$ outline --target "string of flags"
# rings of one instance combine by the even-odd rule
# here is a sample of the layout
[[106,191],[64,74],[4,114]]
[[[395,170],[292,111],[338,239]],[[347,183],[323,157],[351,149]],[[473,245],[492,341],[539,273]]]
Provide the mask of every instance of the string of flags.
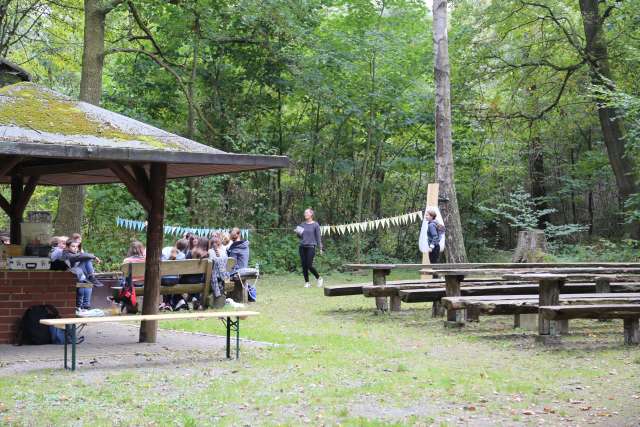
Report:
[[395,226],[404,225],[423,220],[423,211],[418,211],[407,214],[385,218],[356,223],[337,225],[328,225],[320,226],[321,235],[342,234],[362,232]]
[[[203,237],[207,237],[217,232],[222,233],[230,233],[231,229],[225,228],[211,228],[189,227],[166,225],[164,225],[164,235],[182,236],[186,233],[191,233],[197,236]],[[146,230],[147,225],[147,221],[134,220],[116,217],[116,226],[123,228],[136,231],[141,231]],[[249,239],[249,229],[241,229],[241,237],[244,239]]]

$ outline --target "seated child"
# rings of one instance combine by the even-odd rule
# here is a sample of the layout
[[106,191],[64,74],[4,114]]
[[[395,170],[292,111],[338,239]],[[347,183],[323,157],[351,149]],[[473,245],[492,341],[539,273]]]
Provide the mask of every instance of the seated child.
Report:
[[[86,261],[93,260],[100,264],[100,259],[93,254],[80,252],[80,243],[73,240],[67,240],[66,247],[62,255],[62,260],[67,264],[69,271],[75,274],[77,279],[79,282],[88,283],[86,268]],[[76,304],[77,308],[87,310],[91,308],[91,303],[92,288],[77,288],[77,299]]]

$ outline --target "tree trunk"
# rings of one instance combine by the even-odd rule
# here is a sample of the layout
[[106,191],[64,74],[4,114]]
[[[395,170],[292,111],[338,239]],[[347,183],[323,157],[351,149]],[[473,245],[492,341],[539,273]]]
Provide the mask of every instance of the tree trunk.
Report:
[[[622,116],[614,107],[607,105],[606,100],[601,97],[596,97],[596,104],[603,137],[610,163],[614,173],[620,198],[624,202],[633,194],[638,192],[634,161],[628,154],[625,147],[625,130]],[[579,0],[586,41],[586,47],[585,52],[590,70],[591,81],[593,85],[607,91],[615,91],[615,83],[610,69],[607,43],[605,38],[603,24],[604,18],[599,11],[599,0]],[[633,238],[640,239],[640,222],[635,221],[631,226],[631,234]]]
[[512,258],[512,262],[517,263],[535,263],[544,262],[544,256],[547,250],[546,239],[543,230],[527,230],[519,232],[517,246],[514,254]]
[[[80,100],[96,105],[100,104],[102,88],[102,77],[104,61],[105,23],[107,12],[99,0],[84,0],[84,39],[80,88]],[[55,224],[55,234],[60,235],[68,235],[75,232],[81,232],[84,213],[84,204],[86,192],[84,186],[67,186],[62,188],[59,195],[58,208]]]
[[433,33],[435,57],[434,66],[436,90],[435,122],[436,132],[436,155],[435,159],[437,180],[439,184],[440,196],[439,206],[446,228],[447,240],[445,250],[447,262],[452,263],[461,263],[467,260],[460,218],[454,179],[454,168],[452,142],[450,92],[450,68],[448,54],[447,19],[447,0],[433,0]]
[[[546,196],[546,189],[544,183],[545,174],[544,171],[544,159],[542,143],[539,136],[535,134],[530,140],[529,166],[531,186],[531,195],[535,202],[537,209],[544,210],[548,208],[545,198]],[[544,229],[546,227],[546,223],[550,221],[549,213],[538,218],[538,228]]]

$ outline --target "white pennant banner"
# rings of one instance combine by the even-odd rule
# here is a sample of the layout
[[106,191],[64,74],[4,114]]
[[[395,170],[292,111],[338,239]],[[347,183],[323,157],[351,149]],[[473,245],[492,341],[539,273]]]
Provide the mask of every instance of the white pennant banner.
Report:
[[336,225],[325,225],[320,227],[322,235],[338,234],[343,235],[349,233],[354,233],[370,231],[387,228],[394,226],[407,225],[411,223],[417,222],[422,220],[423,215],[422,211],[417,211],[408,214],[356,223]]

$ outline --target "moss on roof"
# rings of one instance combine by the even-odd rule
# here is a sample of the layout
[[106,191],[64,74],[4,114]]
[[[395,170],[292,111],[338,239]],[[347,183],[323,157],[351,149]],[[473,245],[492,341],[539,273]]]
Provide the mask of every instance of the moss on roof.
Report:
[[[99,138],[105,138],[115,142],[120,141],[136,141],[157,149],[185,150],[186,148],[180,143],[147,135],[127,132],[115,126],[108,121],[95,118],[80,108],[81,103],[69,99],[57,93],[28,82],[22,82],[0,88],[0,125],[11,125],[36,131],[69,136],[93,136]],[[168,138],[172,134],[166,134]]]

